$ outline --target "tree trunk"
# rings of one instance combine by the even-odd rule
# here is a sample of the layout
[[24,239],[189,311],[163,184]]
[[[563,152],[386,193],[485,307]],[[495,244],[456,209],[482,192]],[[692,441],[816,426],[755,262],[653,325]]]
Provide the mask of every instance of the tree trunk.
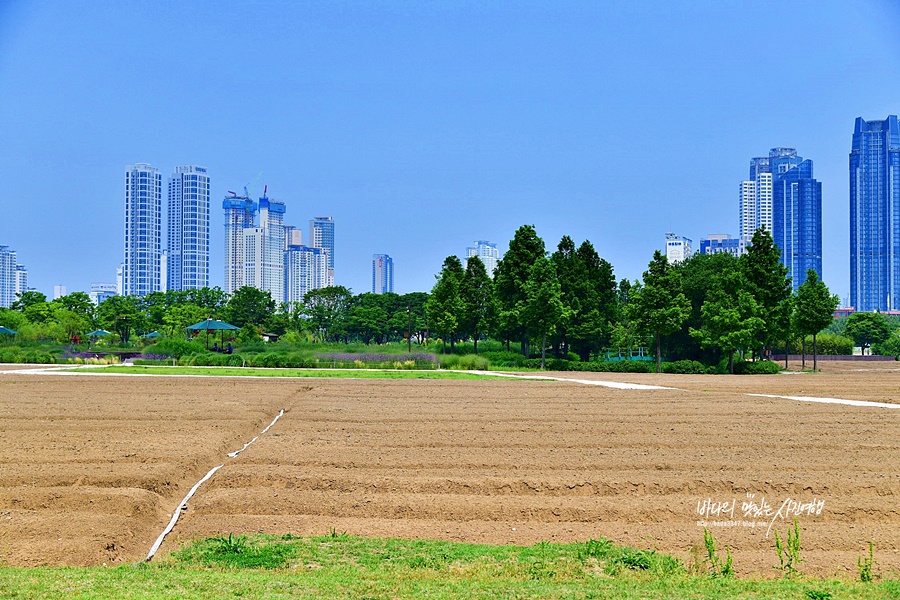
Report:
[[476,331],[473,337],[474,345],[474,354],[477,355],[478,353],[477,348],[478,336],[478,332]]
[[546,333],[542,333],[542,341],[541,364],[541,370],[543,371],[545,368],[545,363],[546,341]]
[[785,339],[785,370],[789,369],[788,368],[789,352],[789,340]]
[[804,335],[801,341],[801,369],[805,369],[805,335]]
[[817,373],[817,335],[813,333],[813,371]]
[[656,355],[657,369],[657,373],[661,373],[661,338],[660,333],[657,329],[656,335],[657,349]]
[[732,350],[729,354],[729,362],[728,360],[729,370],[730,374],[734,374],[734,351]]

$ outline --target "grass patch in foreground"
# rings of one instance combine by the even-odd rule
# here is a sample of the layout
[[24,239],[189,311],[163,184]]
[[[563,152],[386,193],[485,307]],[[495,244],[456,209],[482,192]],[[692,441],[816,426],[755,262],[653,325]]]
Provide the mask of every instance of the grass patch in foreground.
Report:
[[[144,366],[140,365],[130,366],[115,365],[90,370],[93,372],[105,372],[142,375],[193,375],[216,376],[267,377],[304,377],[327,378],[380,379],[441,379],[464,380],[507,379],[502,377],[450,371],[380,370],[348,369],[304,369],[282,368],[228,367],[188,367]],[[79,369],[72,369],[73,372],[84,372]]]
[[811,579],[800,576],[778,580],[739,579],[688,574],[681,561],[652,551],[617,546],[605,539],[573,544],[542,543],[531,546],[493,546],[434,541],[360,538],[334,533],[321,537],[229,536],[192,542],[159,563],[111,568],[0,568],[0,597],[43,598],[74,597],[81,598],[237,598],[436,598],[595,598],[653,599],[746,598],[854,598],[893,598],[900,594],[900,583],[893,580],[874,583]]

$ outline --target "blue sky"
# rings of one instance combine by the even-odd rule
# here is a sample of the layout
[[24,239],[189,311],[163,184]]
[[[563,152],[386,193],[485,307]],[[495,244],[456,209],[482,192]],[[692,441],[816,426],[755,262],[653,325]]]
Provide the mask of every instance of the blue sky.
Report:
[[124,166],[136,162],[151,162],[166,178],[180,163],[207,166],[212,178],[211,285],[223,284],[223,196],[261,177],[256,190],[287,204],[286,222],[304,228],[311,217],[331,214],[336,222],[336,282],[360,292],[370,289],[372,253],[388,253],[394,258],[396,292],[430,290],[445,255],[460,254],[476,239],[492,240],[505,250],[517,226],[533,223],[551,250],[563,235],[590,240],[620,277],[638,278],[668,230],[698,241],[708,233],[738,233],[738,182],[746,177],[750,158],[787,145],[815,162],[815,175],[823,184],[824,280],[842,299],[849,289],[848,156],[854,118],[877,119],[900,112],[900,5],[890,0],[771,3],[749,2],[306,2],[278,0],[244,2],[4,1],[0,7],[0,244],[11,246],[29,271],[31,285],[50,295],[54,283],[86,291],[91,282],[112,281],[123,254]]

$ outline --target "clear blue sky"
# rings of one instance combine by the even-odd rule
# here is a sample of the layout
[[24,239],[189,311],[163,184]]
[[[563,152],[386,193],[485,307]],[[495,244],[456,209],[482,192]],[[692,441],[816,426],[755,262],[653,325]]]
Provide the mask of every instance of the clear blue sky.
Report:
[[2,0],[0,12],[0,244],[11,246],[29,271],[31,285],[50,295],[54,283],[85,291],[91,282],[112,281],[123,254],[124,166],[136,162],[151,162],[167,177],[178,164],[206,165],[212,177],[211,285],[223,284],[223,196],[263,175],[256,190],[287,204],[286,222],[305,229],[311,216],[332,215],[336,222],[336,282],[360,292],[369,290],[373,252],[394,256],[396,292],[430,290],[443,258],[485,238],[505,249],[517,226],[533,223],[551,250],[564,234],[591,241],[620,277],[638,278],[668,230],[698,240],[709,233],[738,233],[738,182],[746,177],[750,158],[787,145],[815,162],[815,176],[823,183],[824,279],[842,298],[849,291],[848,158],[854,118],[876,119],[900,112],[900,4],[892,0],[765,2],[692,1],[688,2],[431,2],[345,1],[167,2]]

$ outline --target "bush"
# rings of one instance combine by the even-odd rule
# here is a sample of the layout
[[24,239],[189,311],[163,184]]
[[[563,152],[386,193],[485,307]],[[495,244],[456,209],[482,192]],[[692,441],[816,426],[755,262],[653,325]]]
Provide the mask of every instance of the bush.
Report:
[[176,358],[180,358],[184,356],[188,356],[200,353],[206,353],[207,351],[203,343],[196,341],[190,341],[174,338],[164,338],[158,342],[149,346],[144,349],[143,353],[148,354],[163,355]]
[[456,368],[466,370],[488,370],[490,367],[490,361],[486,358],[482,356],[471,354],[459,357]]
[[770,361],[759,361],[755,362],[735,361],[734,368],[735,374],[762,375],[760,374],[780,374],[781,368],[776,362]]
[[493,368],[512,367],[523,367],[526,359],[523,355],[517,352],[501,350],[499,351],[487,351],[478,355],[487,359]]
[[662,363],[662,369],[663,373],[678,374],[704,374],[712,372],[713,368],[705,365],[697,361],[687,360],[679,360],[669,363]]

